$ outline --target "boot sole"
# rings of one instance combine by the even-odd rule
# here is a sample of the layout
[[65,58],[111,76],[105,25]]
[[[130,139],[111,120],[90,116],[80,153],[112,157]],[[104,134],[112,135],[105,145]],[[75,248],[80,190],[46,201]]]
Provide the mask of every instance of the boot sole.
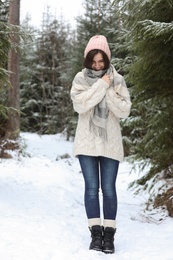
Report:
[[89,248],[89,250],[93,250],[102,252],[102,248]]
[[104,250],[102,251],[106,254],[112,254],[116,251],[114,250]]

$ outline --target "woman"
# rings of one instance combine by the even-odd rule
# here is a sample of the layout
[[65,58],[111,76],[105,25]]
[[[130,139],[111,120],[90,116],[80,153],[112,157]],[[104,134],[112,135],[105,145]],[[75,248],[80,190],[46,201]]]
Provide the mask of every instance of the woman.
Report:
[[[89,41],[84,52],[84,69],[76,75],[73,81],[71,91],[71,97],[74,109],[79,115],[74,144],[74,155],[78,157],[84,178],[85,186],[85,207],[88,220],[88,224],[91,234],[92,240],[89,248],[95,250],[102,251],[106,253],[114,253],[114,235],[116,231],[117,198],[116,189],[116,180],[119,164],[123,159],[123,149],[119,118],[125,118],[129,116],[131,106],[130,97],[124,80],[122,76],[116,72],[115,68],[110,63],[111,55],[107,40],[103,35],[95,35]],[[103,224],[101,220],[101,212],[99,190],[100,186],[102,191],[103,201]]]

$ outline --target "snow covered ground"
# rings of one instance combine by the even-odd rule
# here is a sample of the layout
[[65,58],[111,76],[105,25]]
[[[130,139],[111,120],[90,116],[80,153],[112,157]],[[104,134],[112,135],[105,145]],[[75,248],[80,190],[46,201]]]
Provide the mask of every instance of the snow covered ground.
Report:
[[[127,189],[128,184],[138,176],[129,163],[125,162],[121,163],[117,183],[117,187],[119,204],[117,222],[117,232],[115,238],[116,253],[110,256],[100,252],[88,250],[90,239],[90,235],[87,225],[87,221],[83,201],[83,191],[84,185],[82,176],[77,159],[72,156],[72,142],[67,142],[60,134],[39,136],[35,134],[21,133],[22,142],[26,144],[23,154],[17,155],[13,154],[15,159],[0,160],[0,260],[95,260],[99,259],[134,260],[173,260],[173,219],[166,217],[164,213],[158,211],[150,212],[144,212],[145,196],[134,196],[132,192]],[[63,159],[59,157],[67,153],[71,157]]]

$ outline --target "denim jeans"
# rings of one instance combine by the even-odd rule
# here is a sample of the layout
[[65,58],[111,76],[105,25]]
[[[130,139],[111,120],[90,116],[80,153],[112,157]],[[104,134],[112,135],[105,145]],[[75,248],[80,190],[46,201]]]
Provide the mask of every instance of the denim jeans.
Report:
[[103,215],[104,219],[108,219],[115,220],[117,212],[117,202],[116,183],[116,179],[119,165],[119,161],[112,159],[100,156],[98,157],[82,155],[78,155],[78,157],[81,167],[84,178],[85,186],[85,193],[84,197],[85,205],[86,212],[88,219],[93,218],[100,218],[100,210],[99,191],[100,185],[102,190],[103,200]]

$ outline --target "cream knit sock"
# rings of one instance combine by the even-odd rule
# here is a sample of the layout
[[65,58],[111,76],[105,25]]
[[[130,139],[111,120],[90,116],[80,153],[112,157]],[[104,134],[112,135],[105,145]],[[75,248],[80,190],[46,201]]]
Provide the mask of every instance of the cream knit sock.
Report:
[[116,227],[116,220],[106,219],[105,220],[104,218],[103,223],[104,228],[109,227],[111,227],[115,229]]
[[96,225],[100,225],[101,227],[101,219],[99,218],[90,218],[92,219],[88,219],[88,226],[91,227]]

